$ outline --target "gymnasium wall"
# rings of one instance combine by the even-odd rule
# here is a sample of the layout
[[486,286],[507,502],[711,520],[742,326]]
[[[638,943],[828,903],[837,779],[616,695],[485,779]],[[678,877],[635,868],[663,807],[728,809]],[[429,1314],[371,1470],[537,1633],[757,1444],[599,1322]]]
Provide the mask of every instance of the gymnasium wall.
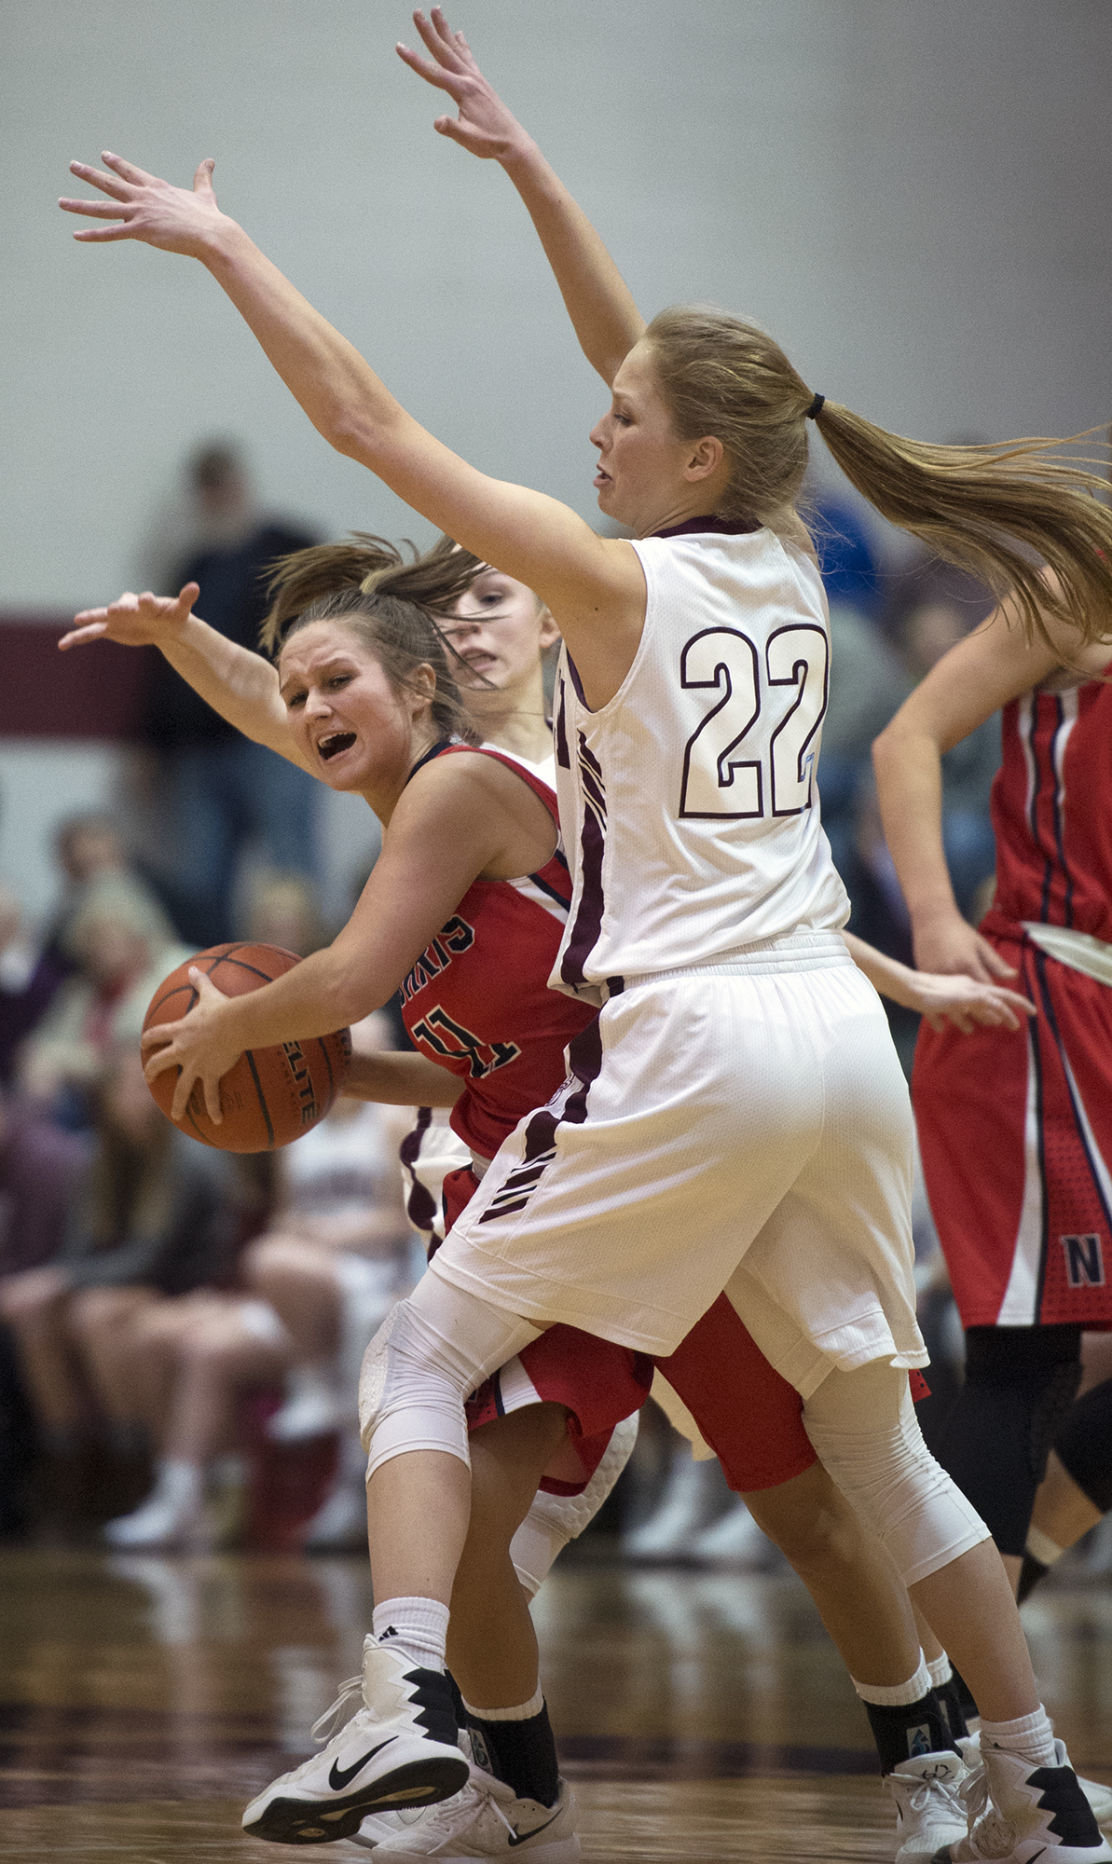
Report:
[[[314,435],[216,288],[197,264],[129,245],[82,249],[53,200],[77,189],[65,165],[110,147],[181,182],[212,153],[219,199],[369,357],[418,416],[489,471],[538,483],[590,515],[593,453],[586,435],[605,398],[569,341],[558,300],[509,184],[431,131],[441,101],[394,58],[393,40],[414,35],[405,7],[378,0],[107,0],[94,14],[75,0],[3,0],[0,141],[6,175],[0,401],[7,469],[0,513],[0,613],[38,624],[139,581],[175,533],[179,461],[200,440],[218,432],[246,440],[264,499],[335,534],[354,526],[427,540],[428,528]],[[457,23],[609,239],[644,309],[682,298],[707,298],[755,315],[779,335],[811,384],[895,428],[929,437],[1072,432],[1112,416],[1107,92],[1112,11],[1102,0],[872,0],[462,0]],[[50,820],[78,802],[115,794],[120,761],[108,738],[58,735],[48,666],[20,702],[19,737],[0,738],[0,870],[37,908],[48,888],[40,852]],[[343,855],[367,828],[349,812],[335,828],[337,889]],[[3,632],[0,648],[10,671],[17,636]]]

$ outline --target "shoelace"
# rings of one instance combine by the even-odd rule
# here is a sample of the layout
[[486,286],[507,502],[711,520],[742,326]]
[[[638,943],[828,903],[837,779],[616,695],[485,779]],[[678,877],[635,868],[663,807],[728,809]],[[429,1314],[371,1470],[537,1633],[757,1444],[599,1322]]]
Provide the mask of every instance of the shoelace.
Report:
[[[932,1798],[940,1795],[960,1818],[965,1816],[958,1788],[952,1784],[939,1779],[927,1780],[917,1778],[916,1783],[909,1795],[909,1805],[914,1812],[919,1813],[926,1810]],[[901,1780],[911,1781],[912,1776],[900,1775]]]
[[965,1806],[971,1838],[984,1858],[1006,1858],[1015,1849],[1016,1830],[991,1803],[987,1773],[982,1759],[978,1759],[958,1788],[959,1795]]
[[917,1774],[904,1773],[897,1769],[886,1777],[891,1780],[897,1780],[908,1789],[908,1803],[914,1813],[925,1812],[933,1796],[941,1795],[958,1818],[967,1818],[963,1795],[964,1782],[951,1782],[938,1777],[924,1777]]
[[503,1812],[494,1796],[470,1779],[456,1796],[444,1803],[443,1807],[433,1811],[426,1819],[424,1829],[428,1837],[432,1838],[442,1831],[458,1831],[461,1819],[468,1813],[474,1817],[488,1804],[513,1838],[518,1836],[516,1829]]
[[354,1697],[362,1698],[363,1676],[359,1674],[342,1681],[337,1698],[312,1726],[311,1733],[314,1740],[318,1745],[324,1744],[349,1719],[353,1711],[351,1705]]
[[494,1792],[473,1774],[458,1796],[447,1802],[439,1812],[434,1812],[425,1824],[425,1831],[430,1838],[436,1835],[440,1829],[458,1831],[460,1820],[466,1810],[471,1810],[473,1816],[477,1816],[486,1806],[495,1814],[512,1838],[517,1840],[520,1835],[517,1828],[503,1811]]

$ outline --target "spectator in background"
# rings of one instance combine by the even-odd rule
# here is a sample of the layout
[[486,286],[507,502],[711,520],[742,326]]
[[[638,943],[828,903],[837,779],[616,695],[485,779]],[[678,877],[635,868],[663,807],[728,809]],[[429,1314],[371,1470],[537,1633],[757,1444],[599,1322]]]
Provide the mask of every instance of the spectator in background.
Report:
[[[302,771],[241,736],[206,705],[160,656],[152,656],[145,716],[146,736],[162,760],[161,786],[173,819],[174,866],[159,877],[181,935],[196,949],[233,938],[235,894],[241,856],[255,843],[269,865],[286,872],[316,878],[314,784]],[[175,586],[194,580],[200,587],[199,604],[211,625],[236,643],[254,650],[267,604],[266,580],[275,559],[317,541],[305,526],[260,513],[239,449],[224,442],[205,445],[190,461],[187,475],[196,518],[194,543],[170,573]]]
[[61,956],[48,949],[42,939],[30,936],[18,898],[10,889],[0,883],[0,1091],[12,1083],[16,1055],[22,1043],[38,1024],[61,985],[66,968]]
[[[85,1141],[37,1115],[33,1107],[0,1089],[0,1287],[22,1271],[33,1271],[54,1258],[61,1247],[68,1212],[86,1165],[88,1150]],[[21,1376],[15,1341],[8,1326],[0,1318],[0,1537],[24,1532],[29,1524],[36,1440],[33,1412]]]
[[871,783],[871,744],[906,694],[906,675],[881,625],[882,587],[877,555],[871,534],[853,508],[824,493],[811,498],[807,508],[830,613],[831,661],[827,712],[824,717],[820,787],[824,826],[838,870],[850,886],[860,810]]
[[143,916],[155,942],[173,943],[175,930],[158,894],[129,853],[120,824],[111,812],[95,809],[67,815],[56,826],[53,839],[54,860],[61,882],[60,894],[41,938],[45,954],[65,972],[76,970],[79,961],[73,945],[72,931],[93,899],[102,904],[122,902],[125,909]]
[[[146,1085],[135,1027],[128,1027],[104,1057],[94,1099],[97,1119],[83,1192],[71,1200],[68,1220],[56,1254],[0,1278],[0,1315],[13,1342],[20,1378],[33,1412],[43,1461],[45,1511],[61,1525],[77,1520],[99,1474],[94,1461],[115,1414],[97,1402],[100,1357],[110,1364],[105,1337],[138,1309],[161,1294],[179,1293],[229,1273],[237,1240],[233,1158],[192,1141],[161,1114]],[[110,1440],[108,1446],[118,1452],[135,1446]]]
[[19,1051],[16,1063],[16,1086],[44,1115],[62,1126],[80,1131],[93,1124],[102,1075],[125,1031],[136,1046],[142,1021],[152,993],[165,975],[191,954],[175,940],[167,921],[142,890],[111,879],[92,883],[83,902],[65,928],[65,944],[76,965]]
[[[345,1426],[342,1503],[323,1522],[331,1536],[365,1538],[365,1455],[359,1441],[355,1404],[358,1371],[368,1339],[397,1299],[413,1286],[415,1266],[397,1166],[398,1141],[410,1124],[406,1111],[342,1097],[320,1124],[274,1155],[276,1198],[269,1226],[251,1242],[242,1259],[242,1288],[198,1287],[183,1298],[154,1300],[130,1308],[98,1357],[106,1402],[147,1423],[157,1448],[152,1487],[139,1508],[106,1524],[104,1538],[119,1548],[176,1548],[204,1542],[210,1530],[206,1490],[242,1491],[247,1475],[240,1437],[239,1400],[252,1389],[284,1388],[286,1402],[267,1427],[273,1442],[291,1444],[331,1438]],[[357,1027],[356,1042],[370,1052],[381,1047],[386,1024],[376,1015]]]
[[247,890],[237,928],[237,935],[251,942],[274,944],[304,957],[328,944],[332,936],[321,911],[317,891],[301,875],[273,872],[254,875]]

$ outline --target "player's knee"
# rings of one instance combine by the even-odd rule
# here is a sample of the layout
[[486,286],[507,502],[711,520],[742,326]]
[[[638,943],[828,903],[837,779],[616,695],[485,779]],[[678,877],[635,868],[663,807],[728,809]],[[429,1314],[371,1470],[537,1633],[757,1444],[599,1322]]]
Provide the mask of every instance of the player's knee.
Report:
[[394,1307],[365,1350],[360,1376],[358,1402],[361,1443],[368,1452],[368,1474],[391,1457],[416,1449],[438,1449],[469,1462],[464,1400],[467,1394],[438,1350],[437,1338],[408,1299]]
[[798,1572],[828,1571],[835,1566],[854,1567],[858,1559],[863,1526],[853,1506],[822,1466],[817,1464],[800,1476],[773,1488],[746,1494],[745,1500],[756,1523]]

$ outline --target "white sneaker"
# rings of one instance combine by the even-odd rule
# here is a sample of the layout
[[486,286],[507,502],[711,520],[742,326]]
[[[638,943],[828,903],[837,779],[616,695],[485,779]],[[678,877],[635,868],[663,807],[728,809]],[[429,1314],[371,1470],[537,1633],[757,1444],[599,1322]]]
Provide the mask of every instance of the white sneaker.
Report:
[[977,1864],[981,1859],[1006,1864],[1109,1864],[1112,1852],[1099,1829],[1061,1740],[1055,1742],[1056,1765],[1033,1768],[1023,1757],[990,1745],[981,1749],[981,1765],[968,1772],[962,1790],[969,1814],[969,1836],[940,1848],[932,1864]]
[[351,1842],[376,1851],[410,1833],[418,1823],[428,1823],[435,1815],[458,1805],[464,1793],[458,1793],[434,1807],[409,1807],[370,1815],[364,1819],[357,1833],[353,1834]]
[[945,1750],[910,1757],[884,1776],[882,1784],[896,1802],[898,1847],[895,1854],[895,1864],[929,1864],[939,1850],[966,1838],[969,1818],[959,1790],[967,1769],[959,1753]]
[[563,1781],[555,1805],[546,1807],[533,1800],[518,1798],[508,1786],[476,1768],[464,1790],[442,1805],[421,1813],[416,1821],[393,1835],[376,1836],[385,1819],[365,1819],[355,1841],[373,1848],[378,1864],[410,1864],[415,1858],[436,1858],[443,1864],[473,1864],[474,1859],[501,1859],[525,1853],[542,1864],[577,1864],[582,1854],[575,1828],[575,1804],[569,1788]]
[[109,1546],[121,1550],[174,1550],[203,1548],[208,1537],[202,1488],[199,1477],[195,1483],[183,1483],[172,1473],[163,1472],[144,1502],[130,1513],[108,1520],[100,1530],[101,1539]]
[[350,1404],[332,1389],[318,1381],[302,1383],[291,1390],[284,1402],[267,1421],[264,1434],[274,1443],[300,1443],[333,1433],[349,1420]]
[[367,1539],[366,1490],[361,1481],[356,1489],[341,1481],[327,1497],[309,1523],[304,1533],[302,1544],[307,1552],[351,1551],[365,1549]]
[[[1104,1825],[1112,1821],[1112,1788],[1104,1783],[1077,1776],[1082,1791],[1088,1801],[1098,1825]],[[969,1767],[981,1765],[979,1730],[962,1739],[961,1750]]]
[[[320,1752],[274,1781],[246,1807],[242,1822],[245,1830],[260,1838],[291,1844],[325,1843],[353,1836],[369,1812],[438,1802],[457,1792],[468,1781],[469,1765],[456,1744],[456,1726],[450,1686],[444,1674],[418,1666],[369,1634],[365,1639],[362,1674],[344,1681],[336,1701],[314,1726],[313,1734],[322,1740],[335,1729]],[[361,1696],[363,1706],[338,1726],[353,1700]]]
[[[353,1836],[353,1842],[373,1849],[409,1832],[420,1821],[427,1820],[434,1812],[442,1812],[456,1805],[462,1797],[462,1793],[456,1793],[446,1800],[440,1801],[435,1808],[426,1806],[402,1808],[370,1815],[363,1821],[358,1833]],[[457,1739],[460,1750],[474,1773],[473,1756],[469,1732],[466,1728],[457,1728]]]

